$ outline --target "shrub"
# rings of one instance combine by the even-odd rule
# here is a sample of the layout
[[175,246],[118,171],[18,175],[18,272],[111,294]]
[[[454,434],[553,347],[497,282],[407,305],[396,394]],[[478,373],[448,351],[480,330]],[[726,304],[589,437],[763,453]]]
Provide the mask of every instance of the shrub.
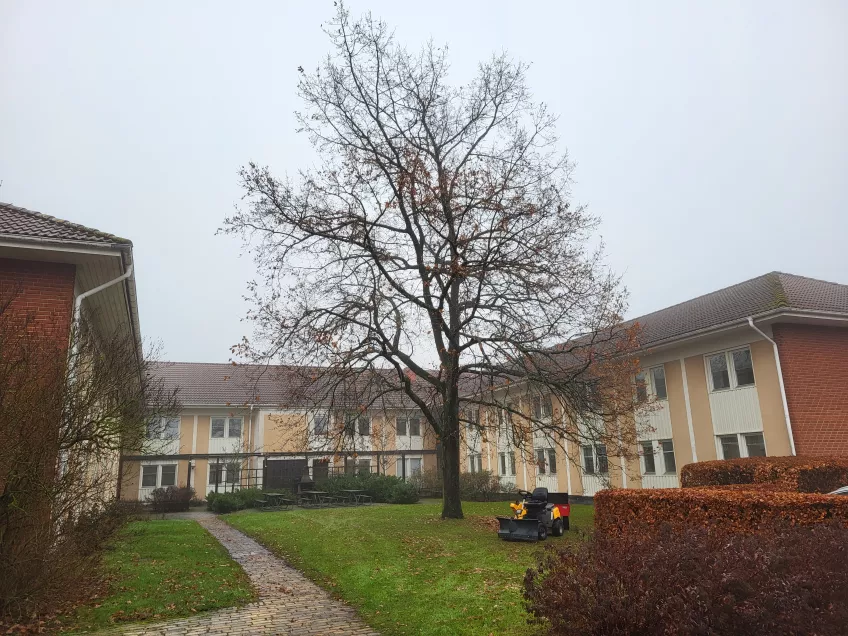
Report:
[[167,488],[157,488],[148,496],[147,500],[155,512],[162,513],[184,511],[188,511],[190,502],[194,498],[195,492],[193,488],[187,487],[168,486]]
[[224,514],[234,512],[243,508],[241,500],[235,492],[227,493],[210,493],[207,497],[207,509],[218,514]]
[[636,531],[619,535],[595,533],[589,540],[569,544],[563,552],[547,551],[536,569],[527,571],[524,594],[531,621],[547,626],[551,634],[566,636],[622,636],[635,634],[775,636],[809,634],[824,636],[843,634],[848,620],[848,530],[840,524],[824,524],[813,527],[766,531],[755,535],[722,536],[702,528],[681,533],[666,525],[658,533]]
[[848,497],[791,492],[725,488],[654,489],[628,490],[605,490],[595,494],[595,531],[613,534],[638,526],[640,531],[666,523],[679,530],[697,527],[714,527],[724,532],[738,532],[749,533],[768,525],[807,525],[820,523],[832,518],[848,525]]
[[395,504],[413,504],[418,502],[420,498],[418,488],[412,483],[406,482],[402,482],[397,484],[393,487],[389,496],[388,503]]
[[395,485],[405,483],[398,477],[365,473],[363,474],[337,475],[329,478],[322,488],[332,495],[341,495],[343,490],[362,490],[376,502],[388,503]]
[[[468,501],[491,501],[497,499],[498,494],[511,490],[513,488],[505,488],[501,483],[498,477],[489,471],[483,471],[476,473],[460,472],[460,494],[462,499]],[[440,472],[435,469],[429,469],[415,476],[412,481],[418,487],[419,492],[423,491],[429,493],[441,493],[443,484]]]
[[826,493],[848,484],[848,460],[836,458],[784,457],[757,457],[692,463],[681,468],[681,484],[684,488],[710,486],[769,483],[777,485],[786,491],[817,493]]

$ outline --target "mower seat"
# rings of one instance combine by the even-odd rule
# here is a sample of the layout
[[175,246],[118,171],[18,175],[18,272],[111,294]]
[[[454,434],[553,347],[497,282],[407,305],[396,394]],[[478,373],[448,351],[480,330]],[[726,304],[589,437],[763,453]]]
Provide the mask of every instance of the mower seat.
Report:
[[543,503],[547,503],[548,499],[548,489],[544,487],[536,487],[532,493],[531,498],[533,501],[537,501]]

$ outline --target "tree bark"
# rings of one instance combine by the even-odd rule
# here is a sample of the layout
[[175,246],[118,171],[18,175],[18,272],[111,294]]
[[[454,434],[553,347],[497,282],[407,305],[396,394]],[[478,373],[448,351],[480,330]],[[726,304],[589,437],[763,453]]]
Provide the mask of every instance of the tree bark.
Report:
[[442,445],[443,507],[442,518],[448,518],[459,519],[463,518],[461,502],[459,478],[460,470],[460,444],[458,403],[449,403],[444,406],[442,426],[443,426]]

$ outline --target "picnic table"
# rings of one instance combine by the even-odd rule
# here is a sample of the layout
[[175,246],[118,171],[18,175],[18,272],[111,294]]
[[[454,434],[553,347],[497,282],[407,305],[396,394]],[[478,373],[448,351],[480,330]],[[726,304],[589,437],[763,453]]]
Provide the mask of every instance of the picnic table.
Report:
[[371,501],[371,497],[365,494],[366,492],[365,490],[357,489],[341,490],[341,492],[346,493],[348,500],[356,505],[360,505]]
[[264,493],[265,497],[269,500],[270,507],[279,508],[290,508],[295,502],[287,498],[289,496],[284,493],[269,493]]
[[320,505],[328,502],[330,492],[313,490],[304,490],[299,493],[299,505],[307,505],[311,504]]

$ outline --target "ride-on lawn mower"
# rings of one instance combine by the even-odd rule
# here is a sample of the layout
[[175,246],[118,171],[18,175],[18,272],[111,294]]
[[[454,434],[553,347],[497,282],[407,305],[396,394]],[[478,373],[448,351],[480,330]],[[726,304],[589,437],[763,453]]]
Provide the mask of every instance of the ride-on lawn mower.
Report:
[[523,500],[509,505],[514,511],[513,517],[497,517],[499,524],[498,536],[502,539],[514,541],[530,541],[545,540],[549,533],[554,536],[561,536],[569,527],[570,506],[568,502],[568,493],[549,493],[547,488],[535,488],[532,493],[519,489],[518,494],[522,496]]

